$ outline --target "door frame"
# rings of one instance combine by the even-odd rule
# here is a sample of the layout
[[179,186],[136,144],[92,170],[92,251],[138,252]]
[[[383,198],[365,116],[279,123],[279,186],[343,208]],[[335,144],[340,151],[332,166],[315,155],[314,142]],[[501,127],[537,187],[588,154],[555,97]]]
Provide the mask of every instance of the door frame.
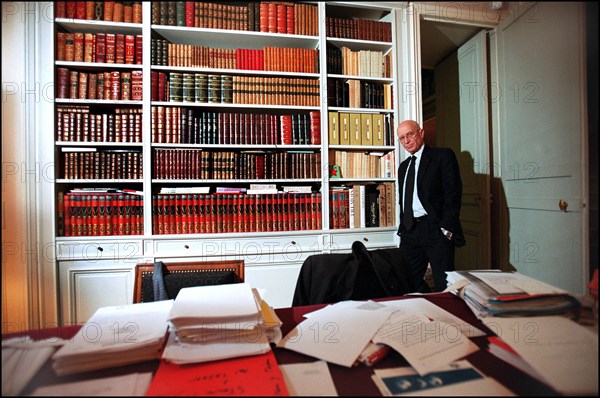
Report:
[[[491,20],[487,23],[485,18],[476,18],[471,14],[465,19],[444,17],[440,15],[451,15],[440,8],[409,4],[405,10],[403,24],[406,28],[397,42],[401,44],[398,63],[401,74],[400,101],[401,120],[411,118],[423,125],[423,103],[421,83],[421,21],[437,22],[446,24],[465,25],[489,31],[490,42],[494,36],[494,30],[497,25],[498,19]],[[499,203],[493,203],[491,198],[483,198],[483,202],[488,206],[487,216],[488,232],[488,247],[487,252],[488,264],[481,264],[486,268],[499,268],[507,261],[508,249],[495,252],[499,248],[492,244],[491,236],[497,237],[500,249],[508,246],[508,232],[501,227],[502,213],[497,210],[503,208]],[[487,113],[488,125],[488,136],[479,138],[487,141],[487,162],[493,166],[496,153],[495,130],[498,109],[488,105]],[[498,190],[494,182],[499,176],[495,174],[495,167],[480,167],[479,173],[486,173],[488,180],[490,181],[488,191],[493,198]],[[401,162],[404,158],[405,154],[402,150],[399,156]],[[490,54],[495,45],[490,43],[488,47]],[[488,65],[488,75],[491,79],[491,72]],[[490,65],[491,60],[487,60],[487,64]]]

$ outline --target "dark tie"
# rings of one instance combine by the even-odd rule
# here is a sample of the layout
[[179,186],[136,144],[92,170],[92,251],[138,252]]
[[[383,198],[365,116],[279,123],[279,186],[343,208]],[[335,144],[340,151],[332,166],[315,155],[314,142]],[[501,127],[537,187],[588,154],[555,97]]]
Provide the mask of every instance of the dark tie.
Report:
[[404,203],[402,222],[407,231],[411,229],[414,223],[414,218],[412,206],[414,188],[415,174],[415,169],[416,157],[411,155],[409,163],[410,162],[406,178],[405,190]]

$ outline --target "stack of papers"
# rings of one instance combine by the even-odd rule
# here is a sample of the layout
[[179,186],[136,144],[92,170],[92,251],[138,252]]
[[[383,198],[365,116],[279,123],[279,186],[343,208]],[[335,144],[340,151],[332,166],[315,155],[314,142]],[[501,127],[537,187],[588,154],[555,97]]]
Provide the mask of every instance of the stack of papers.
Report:
[[179,364],[202,362],[264,353],[270,350],[270,341],[276,342],[281,339],[281,322],[273,310],[261,298],[257,290],[252,288],[246,283],[193,287],[181,289],[175,300],[171,311],[168,317],[171,333],[163,354],[162,359]]
[[161,301],[120,306],[105,307],[98,309],[73,338],[65,343],[52,357],[54,369],[59,376],[76,373],[136,363],[148,360],[157,359],[166,337],[167,325],[167,317],[173,304],[172,300]]
[[468,282],[462,291],[465,301],[479,318],[490,316],[525,316],[548,315],[559,315],[568,314],[580,308],[580,302],[566,291],[518,273],[512,272],[486,271],[457,271],[448,274],[450,280],[464,279]]

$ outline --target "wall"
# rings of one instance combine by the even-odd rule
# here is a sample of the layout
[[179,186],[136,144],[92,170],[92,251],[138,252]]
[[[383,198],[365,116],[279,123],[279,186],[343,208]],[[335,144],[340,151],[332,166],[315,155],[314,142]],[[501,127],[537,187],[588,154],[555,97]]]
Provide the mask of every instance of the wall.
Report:
[[[27,229],[25,223],[27,218],[26,195],[26,186],[21,182],[20,165],[25,161],[26,135],[14,133],[25,131],[25,108],[19,87],[25,79],[25,69],[13,66],[24,58],[25,25],[18,14],[13,12],[17,6],[10,2],[2,2],[2,171],[2,334],[24,326],[28,328],[28,285],[27,266],[21,255],[21,247],[26,241]],[[5,62],[9,54],[14,63]]]
[[53,134],[43,134],[48,131],[48,121],[53,120],[53,68],[47,66],[53,63],[52,22],[52,2],[3,2],[2,9],[2,178],[2,332],[55,325],[57,321],[57,284],[53,258],[53,187],[53,153],[47,149],[52,147]]

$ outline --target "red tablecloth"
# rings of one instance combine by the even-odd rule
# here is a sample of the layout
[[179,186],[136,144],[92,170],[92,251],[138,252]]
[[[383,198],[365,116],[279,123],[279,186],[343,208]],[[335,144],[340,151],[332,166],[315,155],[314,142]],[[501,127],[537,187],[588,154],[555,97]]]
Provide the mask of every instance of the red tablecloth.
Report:
[[[485,374],[494,378],[519,395],[558,395],[554,390],[487,352],[487,337],[478,337],[471,340],[482,349],[465,358]],[[46,363],[23,392],[24,396],[30,393],[38,386],[119,375],[137,372],[155,372],[160,361],[156,360],[138,364],[61,377],[55,375],[50,362]],[[348,368],[330,363],[329,368],[339,396],[376,396],[381,394],[370,377],[374,369],[363,365]],[[478,320],[462,300],[451,293],[441,293],[418,296],[405,296],[377,300],[404,299],[409,300],[418,297],[423,297],[478,328],[492,335],[493,333],[482,323]],[[276,309],[277,314],[283,323],[282,332],[284,336],[304,319],[302,315],[323,307],[323,305],[306,306]],[[2,335],[3,339],[23,335],[28,335],[35,339],[58,337],[65,339],[72,337],[79,330],[80,326],[69,326]],[[315,358],[284,349],[274,348],[275,356],[280,364],[316,361]],[[402,357],[394,351],[385,358],[376,364],[374,368],[388,368],[409,365]]]

